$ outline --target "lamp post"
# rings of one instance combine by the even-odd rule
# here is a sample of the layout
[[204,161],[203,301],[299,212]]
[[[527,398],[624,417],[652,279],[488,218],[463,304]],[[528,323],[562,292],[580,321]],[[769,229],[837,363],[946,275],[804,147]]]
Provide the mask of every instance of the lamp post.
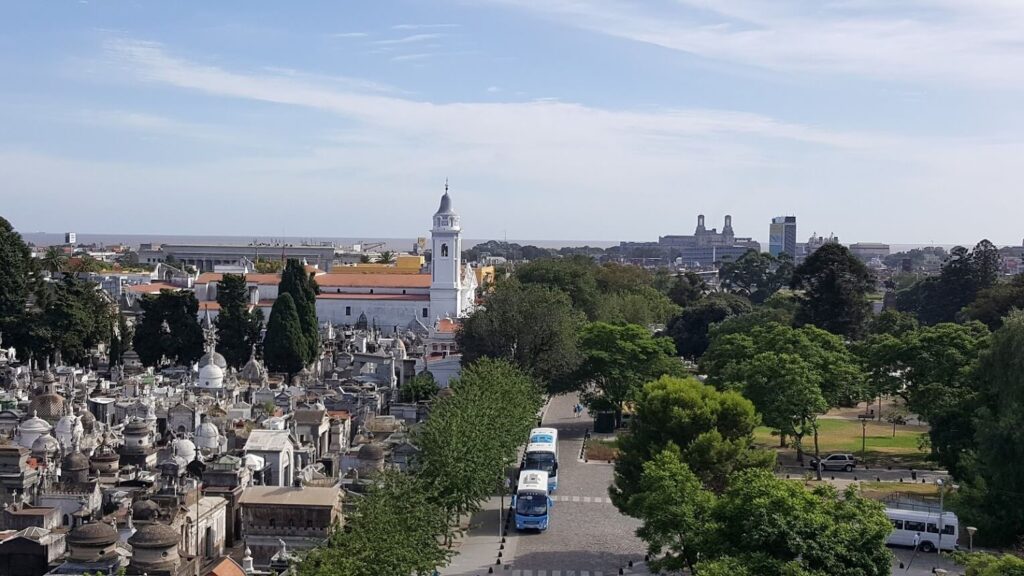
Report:
[[966,529],[969,535],[969,551],[973,553],[973,537],[977,530],[977,527],[972,526],[968,526]]
[[941,555],[942,548],[941,547],[941,542],[944,529],[944,482],[942,478],[939,478],[934,481],[939,486],[940,496],[940,515],[938,525],[939,531],[938,538],[937,553]]

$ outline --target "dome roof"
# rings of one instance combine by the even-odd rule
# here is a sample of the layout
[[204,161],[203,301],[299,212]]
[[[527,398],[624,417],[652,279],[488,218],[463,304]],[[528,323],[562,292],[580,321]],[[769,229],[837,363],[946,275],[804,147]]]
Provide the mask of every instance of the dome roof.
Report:
[[379,461],[384,459],[384,450],[379,444],[373,443],[369,443],[361,446],[357,454],[358,460],[375,461]]
[[115,528],[109,524],[101,522],[94,522],[80,525],[72,530],[66,537],[66,541],[73,546],[77,545],[94,546],[106,546],[111,545],[117,542],[119,535]]
[[212,352],[207,352],[199,359],[198,364],[200,369],[211,364],[223,370],[227,370],[227,364],[225,358],[219,352],[214,351]]
[[196,446],[192,441],[184,438],[180,438],[172,441],[172,448],[175,453],[187,463],[195,457]]
[[160,513],[160,507],[150,499],[138,501],[132,504],[132,519],[138,521],[149,521],[157,519]]
[[126,424],[123,432],[127,435],[142,435],[148,433],[150,430],[150,425],[147,421],[135,419]]
[[128,542],[131,546],[141,548],[169,548],[178,545],[179,541],[179,536],[178,532],[169,526],[159,523],[152,523],[143,526],[128,539]]
[[69,415],[64,415],[57,423],[55,427],[55,431],[60,434],[72,434],[76,428],[81,427],[80,421],[77,416]]
[[29,405],[28,409],[47,421],[56,421],[62,417],[65,413],[65,405],[66,401],[61,395],[54,393],[48,393],[46,394],[41,394],[32,399]]
[[67,471],[85,470],[89,468],[89,459],[82,453],[78,451],[72,451],[63,459],[62,468]]
[[33,454],[48,454],[56,452],[60,449],[59,442],[47,432],[47,433],[40,436],[33,442],[31,450],[32,450]]
[[220,432],[216,425],[208,421],[200,424],[196,431],[195,437],[212,438],[216,438],[220,436]]
[[95,416],[86,408],[82,408],[79,415],[81,421],[83,425],[87,430],[91,430],[92,426],[95,424],[96,420]]
[[42,433],[49,432],[51,428],[50,424],[43,419],[38,417],[34,412],[33,416],[21,423],[20,428],[21,432],[33,432]]
[[455,213],[452,208],[451,199],[447,190],[447,184],[446,186],[446,190],[444,194],[441,199],[439,208],[435,215],[454,215]]
[[243,367],[240,373],[240,378],[253,382],[261,380],[265,376],[266,372],[262,364],[253,355]]
[[215,364],[211,363],[200,368],[199,373],[199,385],[203,387],[217,387],[221,386],[224,376],[224,370]]

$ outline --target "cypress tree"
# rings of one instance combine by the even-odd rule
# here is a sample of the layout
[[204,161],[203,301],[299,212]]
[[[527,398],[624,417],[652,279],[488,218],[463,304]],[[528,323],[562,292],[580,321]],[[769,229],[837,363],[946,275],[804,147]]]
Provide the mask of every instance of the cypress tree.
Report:
[[307,274],[301,262],[296,259],[289,259],[282,273],[278,291],[279,297],[286,293],[291,295],[300,324],[300,328],[305,342],[302,359],[304,364],[312,363],[318,356],[320,347],[317,316],[316,311],[316,285],[311,275]]
[[269,369],[273,371],[285,372],[291,375],[300,371],[305,364],[304,355],[308,347],[302,332],[300,320],[294,301],[290,293],[285,292],[279,295],[272,308],[264,344],[264,358]]
[[258,344],[263,323],[262,312],[258,309],[254,312],[249,310],[248,290],[243,276],[236,274],[225,274],[217,286],[217,301],[220,306],[220,311],[215,321],[218,337],[218,350],[224,357],[228,365],[239,370],[248,361],[253,346]]

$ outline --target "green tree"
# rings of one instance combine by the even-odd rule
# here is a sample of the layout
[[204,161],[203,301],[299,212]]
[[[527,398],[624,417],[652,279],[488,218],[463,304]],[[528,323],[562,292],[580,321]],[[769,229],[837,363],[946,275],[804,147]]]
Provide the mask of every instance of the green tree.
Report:
[[535,285],[524,285],[514,279],[500,282],[494,291],[487,295],[483,305],[468,316],[456,336],[459,347],[462,351],[464,363],[470,363],[484,357],[504,359],[514,363],[553,390],[563,389],[572,385],[568,378],[579,364],[578,335],[584,324],[583,315],[573,309],[568,297],[558,290]]
[[84,365],[88,363],[92,350],[100,344],[108,342],[114,328],[115,308],[95,283],[66,276],[61,282],[49,284],[46,289],[52,293],[46,300],[45,308],[35,317],[40,330],[36,333],[48,335],[35,351],[41,356],[47,357],[58,351],[66,363]]
[[396,260],[396,256],[393,251],[385,250],[380,253],[377,258],[375,262],[382,264],[393,264]]
[[1002,320],[1014,309],[1024,309],[1024,274],[1018,274],[1010,282],[998,283],[980,291],[977,297],[972,303],[962,310],[959,316],[960,320],[977,320],[987,325],[990,330],[997,330],[1002,324]]
[[774,463],[774,454],[752,449],[752,434],[759,422],[753,404],[736,392],[720,392],[694,379],[665,376],[645,386],[635,402],[635,414],[629,433],[619,438],[620,454],[615,466],[614,483],[610,491],[614,504],[624,512],[631,515],[630,502],[639,485],[644,463],[651,460],[671,443],[679,448],[682,459],[707,487],[714,490],[721,490],[734,470],[750,467],[771,467]]
[[788,254],[781,258],[777,258],[768,253],[761,253],[755,250],[750,250],[735,261],[722,263],[719,272],[722,287],[729,291],[745,297],[755,303],[761,303],[777,291],[789,285],[794,271],[793,263]]
[[273,260],[262,258],[258,258],[255,262],[255,272],[263,274],[274,274],[279,273],[283,270],[284,264],[281,260]]
[[699,358],[705,351],[709,345],[708,334],[709,328],[714,324],[722,321],[729,317],[750,312],[754,309],[748,301],[741,297],[724,293],[718,293],[709,295],[683,311],[668,324],[667,333],[674,341],[679,355],[690,358]]
[[326,546],[315,548],[298,566],[298,576],[388,576],[431,575],[438,566],[445,565],[453,552],[441,545],[449,533],[447,519],[443,510],[429,498],[429,493],[417,478],[395,472],[385,474],[369,493],[358,501],[345,529],[334,529]]
[[894,310],[885,310],[875,317],[869,322],[868,333],[871,335],[890,335],[895,337],[899,337],[907,333],[917,330],[919,326],[917,319],[911,314]]
[[280,294],[273,305],[268,323],[266,336],[264,342],[264,358],[270,371],[285,372],[290,376],[300,371],[305,364],[305,359],[309,349],[302,331],[301,323],[291,293],[285,292]]
[[68,259],[61,247],[57,246],[49,246],[40,259],[40,264],[41,268],[52,276],[63,271],[67,265]]
[[615,411],[617,424],[620,420],[625,402],[632,399],[645,383],[656,379],[663,375],[683,376],[683,366],[674,356],[674,346],[668,338],[656,338],[644,327],[632,324],[618,325],[597,322],[588,325],[583,329],[580,340],[582,360],[575,379],[584,386],[583,398],[592,410],[610,409]]
[[110,366],[122,365],[123,361],[123,357],[132,340],[132,329],[128,326],[126,318],[123,314],[118,314],[118,319],[116,328],[112,330],[110,338],[111,346],[108,356]]
[[320,345],[319,328],[316,311],[316,298],[317,288],[311,275],[307,274],[301,261],[289,258],[281,275],[278,291],[279,296],[286,293],[291,295],[296,312],[299,319],[304,346],[302,353],[302,361],[304,365],[311,364],[319,357]]
[[218,351],[223,355],[229,367],[239,369],[247,362],[255,348],[259,346],[263,324],[263,312],[259,309],[250,310],[250,302],[249,293],[244,276],[239,274],[224,274],[217,286],[217,301],[220,307],[218,315],[214,322],[217,328],[218,342]]
[[597,317],[604,322],[637,324],[642,326],[661,325],[665,324],[680,313],[681,309],[662,293],[649,286],[642,286],[631,291],[622,291],[601,295]]
[[582,312],[591,320],[598,319],[600,295],[596,277],[596,266],[591,258],[583,256],[574,256],[566,258],[556,259],[547,258],[531,262],[518,268],[514,276],[524,285],[536,285],[562,291],[568,296],[574,308]]
[[133,347],[145,366],[157,366],[165,359],[182,364],[192,364],[200,358],[203,352],[203,334],[197,318],[198,310],[198,302],[193,292],[185,290],[173,290],[163,289],[156,295],[146,295],[141,298],[142,318],[137,324],[133,339]]
[[708,525],[714,503],[714,495],[703,487],[700,480],[681,459],[681,453],[674,444],[670,443],[651,460],[643,463],[643,469],[637,488],[624,507],[643,523],[635,532],[647,545],[648,552],[651,557],[650,566],[654,571],[680,571],[686,568],[692,569],[699,557],[701,549],[700,539],[710,530]]
[[966,576],[1024,576],[1024,558],[1008,554],[999,555],[987,553],[961,553],[953,555],[957,562],[966,567]]
[[1006,318],[1002,327],[992,334],[990,347],[981,353],[974,379],[978,388],[977,409],[974,414],[974,464],[972,474],[965,479],[962,496],[963,514],[969,523],[978,527],[986,542],[1005,544],[1017,542],[1024,536],[1024,459],[1024,312],[1017,311]]
[[982,240],[970,251],[963,247],[959,246],[951,250],[949,259],[943,264],[939,275],[926,278],[897,294],[897,306],[899,310],[915,314],[922,324],[930,325],[946,322],[953,322],[961,310],[973,302],[979,293],[995,284],[999,271],[999,251],[987,240]]
[[438,393],[438,387],[433,375],[429,372],[422,372],[407,381],[399,390],[400,402],[417,402],[431,399]]
[[[792,437],[797,450],[798,462],[803,463],[803,437],[809,433],[813,434],[817,428],[817,417],[827,411],[828,405],[821,391],[821,375],[801,357],[795,354],[763,352],[751,359],[746,368],[748,372],[741,392],[753,402],[763,419],[764,424],[778,431],[781,438]],[[815,453],[818,453],[816,441]]]
[[24,335],[15,341],[20,353],[27,352],[28,345],[27,336],[28,330],[23,321],[26,310],[26,305],[32,282],[33,264],[30,250],[20,236],[6,219],[0,217],[0,291],[0,327],[6,335]]
[[670,299],[677,305],[684,308],[688,307],[694,304],[704,296],[709,290],[703,279],[697,274],[691,271],[687,271],[674,277],[667,294]]
[[860,260],[851,254],[847,248],[837,243],[828,243],[814,252],[794,270],[791,287],[802,292],[798,295],[799,307],[795,321],[800,325],[809,324],[849,338],[858,338],[863,332],[871,310],[866,295],[875,288],[875,277]]

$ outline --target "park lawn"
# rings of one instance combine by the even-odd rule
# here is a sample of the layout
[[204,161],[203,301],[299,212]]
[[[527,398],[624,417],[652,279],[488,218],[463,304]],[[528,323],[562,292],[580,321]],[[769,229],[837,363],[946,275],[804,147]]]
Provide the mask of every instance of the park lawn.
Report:
[[[902,464],[915,465],[922,463],[926,454],[918,448],[921,436],[927,433],[927,426],[897,426],[895,438],[892,433],[892,424],[872,421],[866,424],[866,453],[863,458],[867,463],[894,465]],[[824,418],[818,420],[820,452],[824,454],[836,452],[853,454],[861,458],[862,434],[862,422],[855,420]],[[772,429],[765,427],[760,427],[755,430],[755,443],[770,448],[778,448],[778,437],[772,434]],[[808,436],[803,439],[805,453],[813,453],[813,437]]]
[[939,487],[933,483],[891,482],[872,482],[864,481],[860,483],[861,494],[866,497],[877,500],[883,500],[888,497],[894,495],[908,496],[922,500],[939,500]]

